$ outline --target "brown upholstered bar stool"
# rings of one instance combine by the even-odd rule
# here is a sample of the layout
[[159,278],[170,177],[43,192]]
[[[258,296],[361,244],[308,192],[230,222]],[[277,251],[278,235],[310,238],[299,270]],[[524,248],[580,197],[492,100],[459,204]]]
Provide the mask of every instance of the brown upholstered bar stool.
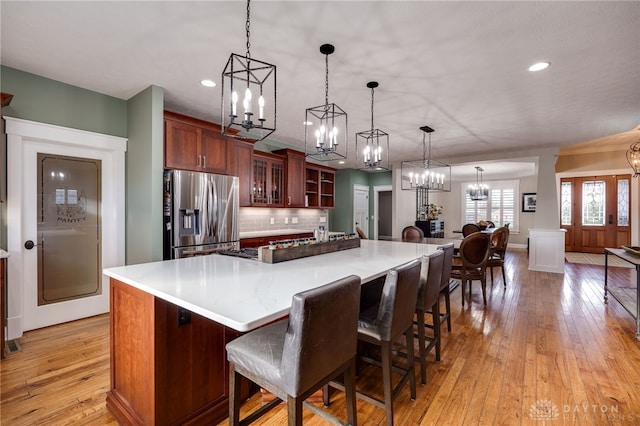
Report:
[[[439,250],[427,256],[423,256],[421,260],[422,265],[421,269],[420,284],[416,307],[416,322],[417,332],[413,336],[418,338],[419,348],[419,359],[421,370],[421,382],[426,385],[426,356],[435,346],[436,352],[436,360],[440,361],[440,324],[439,301],[441,278],[443,272],[444,256],[444,251]],[[427,336],[425,330],[426,325],[425,318],[428,310],[431,313],[433,325],[433,336]]]
[[[382,368],[384,396],[383,400],[357,391],[358,397],[385,409],[387,426],[393,426],[393,401],[403,386],[409,381],[411,398],[414,401],[416,397],[413,351],[408,351],[407,358],[407,368],[402,368],[392,363],[392,344],[404,334],[406,341],[407,347],[413,348],[413,320],[418,292],[421,264],[419,258],[388,271],[379,303],[361,312],[358,327],[358,340],[367,343],[380,347],[381,360],[376,360],[363,356],[359,358],[363,361],[378,366]],[[392,371],[403,374],[394,388],[392,384]],[[339,383],[331,382],[331,387],[343,388]],[[325,392],[325,403],[328,403],[328,392]]]
[[[360,278],[353,275],[323,286],[294,295],[288,319],[254,330],[228,343],[226,347],[230,368],[230,388],[229,425],[249,424],[283,401],[287,401],[289,426],[302,424],[302,406],[305,399],[340,374],[344,374],[348,423],[355,426],[357,422],[355,398],[355,362],[358,332],[358,321],[360,290]],[[240,376],[244,376],[274,394],[277,398],[240,420]],[[306,407],[321,416],[336,421],[329,413],[309,403],[304,403]]]
[[[454,247],[454,243],[449,243],[436,247],[444,252],[443,271],[441,278],[440,294],[444,296],[445,302],[445,312],[440,314],[440,323],[446,321],[447,325],[447,329],[450,333],[452,329],[451,324],[451,315],[450,294],[451,272],[455,248]],[[439,353],[437,358],[439,361]]]

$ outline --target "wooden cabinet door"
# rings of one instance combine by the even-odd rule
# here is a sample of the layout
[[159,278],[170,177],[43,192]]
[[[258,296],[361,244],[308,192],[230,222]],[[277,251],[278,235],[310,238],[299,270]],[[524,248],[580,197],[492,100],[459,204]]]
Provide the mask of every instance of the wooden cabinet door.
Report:
[[304,153],[290,149],[275,150],[274,153],[285,156],[285,173],[286,189],[284,202],[284,206],[295,208],[305,207],[305,173],[306,165]]
[[226,174],[228,171],[227,164],[228,146],[226,138],[218,131],[218,132],[206,129],[201,129],[201,138],[199,146],[199,157],[202,170],[211,173]]
[[284,177],[284,160],[274,155],[268,153],[256,152],[253,157],[251,196],[252,201],[251,205],[255,206],[284,207],[284,192],[285,188]]
[[165,119],[165,168],[170,169],[193,170],[198,171],[198,128],[188,124]]
[[253,144],[241,140],[231,139],[228,155],[229,161],[229,166],[228,171],[231,175],[239,177],[239,202],[241,207],[251,206],[252,196],[252,178],[253,156]]

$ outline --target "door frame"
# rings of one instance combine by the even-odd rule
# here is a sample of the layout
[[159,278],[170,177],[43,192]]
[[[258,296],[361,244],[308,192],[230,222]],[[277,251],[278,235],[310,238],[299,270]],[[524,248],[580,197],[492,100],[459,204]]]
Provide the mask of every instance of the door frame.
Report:
[[[379,192],[392,192],[393,190],[392,185],[379,185],[373,187],[374,195],[374,209],[373,218],[374,216],[373,225],[373,237],[375,240],[379,240]],[[390,226],[392,229],[393,220],[391,220]]]
[[[26,262],[33,262],[32,256],[38,256],[35,250],[27,252],[23,245],[27,239],[38,241],[37,235],[23,235],[27,230],[27,222],[36,220],[36,211],[25,211],[25,202],[35,206],[36,192],[23,197],[24,185],[23,161],[27,158],[37,155],[38,150],[52,150],[64,155],[99,159],[102,163],[102,201],[101,205],[103,245],[102,250],[102,268],[124,265],[125,259],[125,153],[128,139],[107,135],[9,117],[5,117],[7,140],[7,242],[10,259],[8,263],[8,286],[7,339],[14,339],[22,336],[23,331],[37,327],[38,321],[24,318],[26,298],[33,291],[25,288],[25,282],[37,274],[37,270],[24,274]],[[101,299],[100,309],[109,312],[109,279],[103,275],[102,280],[103,293],[106,297]]]
[[[640,208],[636,207],[640,204],[640,179],[631,178],[630,187],[630,223],[631,245],[640,245]],[[595,176],[618,175],[625,175],[630,174],[629,168],[619,169],[595,170],[576,172],[566,172],[556,173],[556,188],[558,212],[558,223],[560,227],[561,191],[561,178],[573,178]]]
[[365,218],[366,224],[366,230],[361,227],[369,239],[371,238],[369,222],[370,222],[369,217],[370,217],[369,200],[370,187],[366,185],[354,184],[353,186],[352,201],[353,199],[352,206],[352,220],[353,232],[355,232],[356,214],[356,205],[355,207],[356,192],[361,191],[365,191],[367,194],[367,203],[366,220]]

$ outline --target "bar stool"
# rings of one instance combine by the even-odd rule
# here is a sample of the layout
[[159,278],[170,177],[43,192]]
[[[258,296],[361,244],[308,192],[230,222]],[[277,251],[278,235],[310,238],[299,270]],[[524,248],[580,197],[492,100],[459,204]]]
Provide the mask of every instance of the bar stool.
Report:
[[[421,266],[420,284],[416,307],[416,319],[415,324],[417,328],[417,332],[413,337],[418,337],[419,347],[419,359],[421,370],[421,378],[422,384],[426,384],[426,356],[435,346],[436,352],[436,360],[440,361],[440,323],[439,300],[441,281],[441,277],[443,273],[444,253],[441,249],[427,256],[423,256],[421,261],[422,267]],[[425,327],[426,327],[425,318],[427,311],[431,312],[433,324],[433,336],[426,336]]]
[[449,243],[436,247],[444,252],[443,271],[441,278],[440,294],[445,296],[445,312],[440,314],[440,321],[441,325],[446,319],[447,327],[447,331],[451,332],[452,329],[451,324],[451,315],[450,294],[451,272],[455,248],[454,247],[454,243]]
[[[363,361],[382,368],[384,396],[383,400],[361,392],[356,393],[357,397],[385,409],[386,425],[393,426],[393,401],[398,394],[403,385],[409,382],[411,399],[416,399],[414,360],[413,351],[407,351],[407,368],[402,368],[392,363],[392,345],[400,336],[405,335],[407,348],[413,348],[413,318],[417,299],[420,276],[421,262],[419,258],[391,270],[387,274],[379,303],[360,313],[360,317],[358,325],[358,341],[380,347],[381,360],[377,360],[364,356],[358,357]],[[403,374],[395,387],[392,386],[392,371]],[[340,383],[331,381],[330,385],[339,389],[345,389]],[[328,392],[325,392],[325,405],[329,403]]]
[[[358,319],[361,278],[352,275],[323,286],[293,295],[289,318],[250,332],[226,344],[227,355],[230,365],[230,388],[229,425],[250,424],[283,401],[287,401],[288,426],[302,425],[302,406],[305,399],[340,374],[344,373],[348,423],[356,426],[355,381],[355,362],[358,332]],[[240,420],[240,376],[244,376],[275,395],[275,399]],[[316,414],[335,422],[335,418],[325,411],[305,401],[305,406]]]

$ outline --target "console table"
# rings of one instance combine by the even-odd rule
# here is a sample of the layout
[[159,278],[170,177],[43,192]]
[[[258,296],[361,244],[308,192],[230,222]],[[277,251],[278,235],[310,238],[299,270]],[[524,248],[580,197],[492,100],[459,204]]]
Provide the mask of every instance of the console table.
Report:
[[[632,316],[636,321],[636,339],[640,340],[640,293],[637,291],[640,286],[640,257],[631,254],[622,249],[614,248],[605,248],[605,270],[604,293],[604,300],[607,304],[609,294],[615,298]],[[636,273],[636,284],[635,288],[631,287],[608,287],[608,259],[609,255],[613,255],[634,265]]]

